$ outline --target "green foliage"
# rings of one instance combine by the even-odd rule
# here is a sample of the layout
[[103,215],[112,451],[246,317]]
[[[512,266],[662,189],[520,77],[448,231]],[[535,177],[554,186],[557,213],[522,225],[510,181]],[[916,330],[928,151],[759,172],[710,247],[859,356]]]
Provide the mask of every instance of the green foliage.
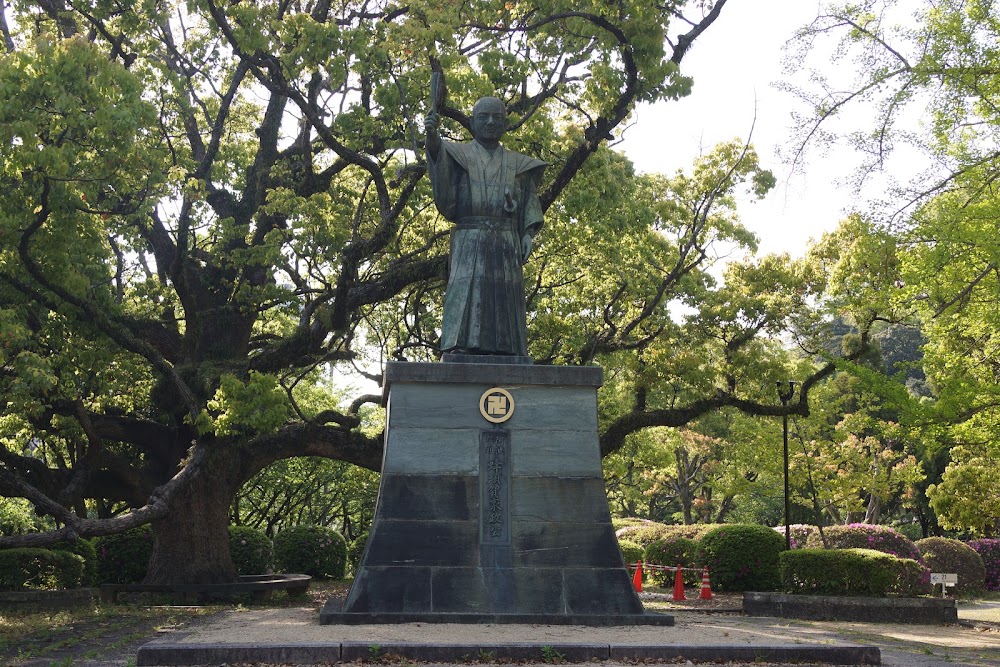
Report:
[[75,554],[83,558],[84,564],[80,585],[85,586],[95,586],[100,583],[98,576],[98,561],[96,548],[93,541],[81,538],[73,542],[65,542],[54,545],[49,549],[56,550],[67,551]]
[[287,527],[303,524],[318,525],[333,525],[350,541],[368,528],[373,520],[379,480],[378,473],[348,463],[317,457],[296,457],[275,462],[248,481],[233,500],[231,514],[233,522],[254,527],[272,535]]
[[957,573],[959,582],[952,590],[959,595],[967,596],[981,593],[985,590],[986,572],[984,561],[976,550],[958,540],[939,537],[929,537],[916,542],[921,561],[931,572],[942,573]]
[[79,587],[83,581],[84,573],[84,558],[68,551],[31,548],[12,549],[0,550],[0,590],[11,591],[27,589],[62,589]]
[[10,535],[23,533],[40,527],[39,517],[34,513],[30,502],[25,499],[17,498],[0,497],[0,535]]
[[370,534],[367,531],[360,534],[349,542],[347,550],[348,568],[350,572],[356,574],[360,565],[360,562]]
[[616,531],[616,535],[621,539],[626,539],[646,547],[653,542],[659,540],[682,538],[695,541],[700,540],[704,535],[723,524],[662,524],[654,522],[645,522],[638,525],[626,526]]
[[619,538],[617,542],[623,558],[625,565],[630,568],[639,561],[645,559],[645,550],[641,544],[627,539]]
[[649,522],[649,520],[632,517],[612,517],[612,526],[616,531],[626,527],[639,526],[645,523]]
[[266,574],[272,571],[274,563],[274,551],[272,540],[263,532],[247,526],[231,526],[229,528],[229,540],[231,557],[237,573],[241,575],[253,575]]
[[784,549],[784,539],[772,529],[764,526],[744,524],[721,525],[704,535],[698,544],[696,559],[700,566],[708,567],[713,584],[719,591],[775,590],[780,582],[779,555]]
[[347,557],[347,544],[342,535],[329,527],[302,525],[286,529],[275,535],[274,542],[276,569],[281,572],[290,573],[301,573],[324,579],[341,579],[345,576]]
[[855,548],[843,549],[816,549],[809,548],[787,551],[780,554],[781,586],[786,592],[811,595],[834,595],[879,597],[890,596],[912,596],[928,592],[929,570],[913,559],[899,558],[876,550]]
[[[888,526],[865,524],[852,524],[841,526],[831,526],[824,529],[824,535],[827,541],[827,549],[846,549],[851,548],[872,549],[906,559],[919,560],[920,556],[919,551],[914,543],[896,530]],[[818,531],[808,537],[807,544],[808,548],[818,548],[823,546]]]
[[288,419],[290,413],[285,392],[274,376],[251,372],[249,380],[245,383],[231,375],[222,375],[215,397],[207,402],[208,409],[215,415],[214,430],[217,435],[230,435],[240,433],[268,433],[274,431]]
[[654,541],[662,538],[667,528],[665,524],[649,521],[645,521],[640,523],[634,523],[621,527],[616,530],[616,535],[619,540],[626,540],[640,545],[643,549]]
[[98,569],[97,576],[100,583],[139,583],[144,579],[153,550],[153,530],[148,524],[123,533],[98,537],[94,545],[97,553]]
[[[644,563],[673,567],[679,565],[685,568],[699,567],[697,559],[698,543],[692,540],[681,537],[675,537],[654,541],[646,547],[644,553]],[[654,579],[659,586],[673,586],[675,574],[665,571],[652,571]],[[699,573],[687,572],[682,575],[686,583],[692,584],[701,579]]]

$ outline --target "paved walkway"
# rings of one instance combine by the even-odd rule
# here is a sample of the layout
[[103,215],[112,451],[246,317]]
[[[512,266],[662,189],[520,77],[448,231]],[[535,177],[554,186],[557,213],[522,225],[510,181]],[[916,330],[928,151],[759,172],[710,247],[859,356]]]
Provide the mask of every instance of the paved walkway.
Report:
[[[460,659],[429,651],[428,647],[463,646],[465,659],[488,659],[494,647],[529,645],[541,662],[542,646],[564,654],[573,646],[613,648],[606,665],[626,658],[628,647],[696,647],[717,649],[719,657],[752,661],[744,651],[780,647],[785,653],[761,654],[779,665],[783,659],[827,661],[837,648],[878,647],[883,665],[891,667],[937,667],[963,665],[982,667],[1000,667],[1000,629],[982,627],[911,625],[805,621],[675,611],[675,627],[594,628],[577,626],[412,624],[399,625],[319,626],[315,609],[305,608],[279,609],[253,609],[226,611],[181,633],[171,633],[147,645],[155,649],[177,648],[182,653],[205,647],[230,648],[229,659],[218,658],[221,654],[202,654],[210,664],[251,662],[254,655],[235,651],[239,647],[272,647],[272,663],[318,662],[316,647],[343,646],[345,659],[365,658],[375,653],[406,653],[406,647],[424,647],[424,651],[409,654],[412,658],[455,663]],[[168,664],[191,664],[169,658],[148,648],[139,654],[139,665]],[[1000,605],[962,606],[960,616],[966,618],[989,616],[1000,610]],[[807,651],[801,654],[786,653],[794,649]],[[808,650],[819,650],[813,658]]]

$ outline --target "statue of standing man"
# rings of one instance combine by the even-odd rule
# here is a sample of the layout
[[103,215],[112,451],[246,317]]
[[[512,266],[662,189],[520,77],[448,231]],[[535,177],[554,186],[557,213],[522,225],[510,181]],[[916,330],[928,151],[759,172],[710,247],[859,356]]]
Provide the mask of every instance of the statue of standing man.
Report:
[[441,343],[442,353],[527,356],[525,294],[522,267],[531,252],[532,240],[544,221],[537,190],[546,163],[506,149],[499,142],[507,127],[507,113],[501,99],[486,96],[477,101],[472,111],[472,142],[458,143],[442,140],[438,131],[440,116],[435,109],[425,119],[428,170],[438,211],[454,225],[451,237],[448,281],[444,301]]

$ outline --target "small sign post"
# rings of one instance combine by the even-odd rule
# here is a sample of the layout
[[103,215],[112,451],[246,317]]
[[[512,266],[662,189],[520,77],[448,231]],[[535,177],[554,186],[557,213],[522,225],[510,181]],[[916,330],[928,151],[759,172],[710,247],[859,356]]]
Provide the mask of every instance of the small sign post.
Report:
[[946,588],[956,586],[958,582],[958,577],[956,573],[931,573],[931,586],[941,584],[942,598],[946,597]]

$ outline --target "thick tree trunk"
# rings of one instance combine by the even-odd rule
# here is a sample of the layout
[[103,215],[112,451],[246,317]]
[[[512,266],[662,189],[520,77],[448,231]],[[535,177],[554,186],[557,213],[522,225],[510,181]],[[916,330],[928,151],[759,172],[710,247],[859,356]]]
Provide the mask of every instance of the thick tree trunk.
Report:
[[168,516],[153,523],[154,535],[154,550],[144,582],[158,584],[225,583],[238,580],[231,558],[228,534],[229,510],[233,498],[240,487],[235,460],[228,459],[220,453],[208,460],[186,489],[174,497]]

